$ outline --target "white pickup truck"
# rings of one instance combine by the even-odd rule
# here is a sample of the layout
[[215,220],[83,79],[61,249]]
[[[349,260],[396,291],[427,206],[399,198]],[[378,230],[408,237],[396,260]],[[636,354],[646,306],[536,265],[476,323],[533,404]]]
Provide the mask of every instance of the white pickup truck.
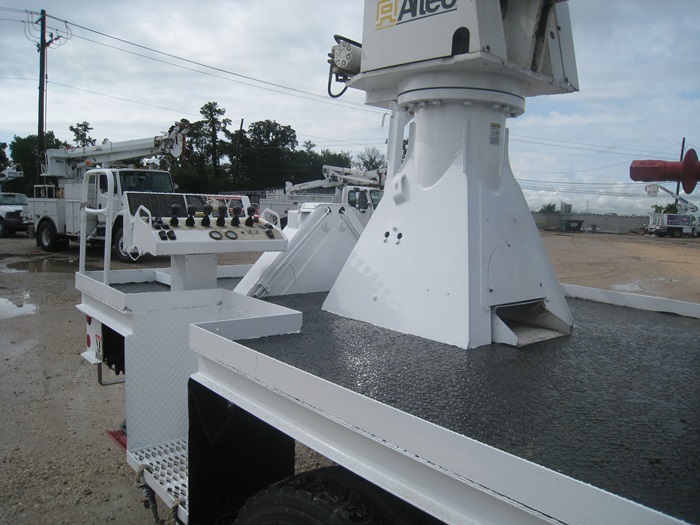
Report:
[[15,232],[20,231],[27,232],[31,222],[28,217],[27,196],[20,193],[0,193],[0,238],[12,236]]

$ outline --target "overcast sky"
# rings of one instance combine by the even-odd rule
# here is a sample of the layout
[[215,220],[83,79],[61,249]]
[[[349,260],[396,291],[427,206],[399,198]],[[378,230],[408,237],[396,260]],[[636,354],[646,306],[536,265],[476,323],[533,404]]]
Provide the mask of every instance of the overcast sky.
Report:
[[[337,102],[326,95],[327,55],[336,33],[361,42],[363,1],[357,0],[209,0],[201,2],[178,0],[62,1],[0,0],[0,143],[37,132],[38,64],[37,27],[24,22],[38,18],[25,12],[47,10],[49,29],[61,37],[48,54],[48,92],[46,128],[67,142],[74,139],[68,127],[87,120],[96,139],[127,140],[158,135],[180,118],[200,120],[199,109],[207,102],[216,101],[236,127],[269,118],[296,130],[300,145],[308,139],[321,148],[357,152],[368,146],[383,148],[388,128],[382,126],[383,112],[362,105],[363,93],[350,90]],[[683,136],[687,148],[700,145],[700,0],[570,0],[580,90],[577,94],[528,98],[525,115],[508,121],[511,132],[510,156],[513,170],[533,210],[546,203],[572,202],[575,211],[646,214],[653,203],[669,203],[667,197],[646,198],[641,183],[633,184],[628,177],[631,160],[647,158],[678,160]],[[700,189],[690,199],[700,205]]]

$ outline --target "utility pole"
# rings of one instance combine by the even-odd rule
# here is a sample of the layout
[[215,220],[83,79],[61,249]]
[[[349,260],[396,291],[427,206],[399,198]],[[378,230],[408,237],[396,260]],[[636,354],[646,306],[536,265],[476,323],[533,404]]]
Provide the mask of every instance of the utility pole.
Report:
[[38,152],[37,175],[37,184],[40,184],[41,164],[46,147],[45,138],[45,99],[46,71],[46,52],[49,47],[62,37],[50,35],[51,39],[47,41],[46,34],[46,12],[43,8],[40,13],[40,18],[34,23],[40,23],[40,40],[37,44],[37,48],[39,53],[39,90],[38,113]]
[[[680,155],[680,159],[681,163],[683,161],[685,145],[685,141],[686,141],[685,137],[683,137],[681,147]],[[680,195],[680,188],[681,184],[680,180],[677,182],[676,195]],[[678,202],[678,198],[675,198],[675,203],[677,206]]]
[[40,15],[40,41],[37,45],[39,54],[39,90],[38,113],[38,145],[37,180],[37,184],[40,184],[41,165],[42,157],[46,149],[44,132],[45,126],[44,120],[45,110],[45,91],[46,57],[46,12],[42,9]]
[[244,119],[241,119],[236,149],[236,155],[234,160],[233,177],[233,187],[236,188],[237,179],[239,164],[239,159],[241,142],[242,136]]

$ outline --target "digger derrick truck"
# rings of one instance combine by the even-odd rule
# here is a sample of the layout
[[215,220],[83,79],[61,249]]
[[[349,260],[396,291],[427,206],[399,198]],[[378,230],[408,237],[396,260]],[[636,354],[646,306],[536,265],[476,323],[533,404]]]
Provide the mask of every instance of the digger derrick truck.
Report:
[[[577,80],[567,2],[543,0],[365,0],[363,44],[337,36],[329,73],[348,86],[366,91],[366,103],[390,110],[387,181],[382,202],[364,228],[346,204],[312,202],[290,211],[288,227],[281,231],[271,210],[240,224],[185,221],[182,198],[126,192],[134,248],[171,257],[170,269],[86,272],[82,261],[76,280],[89,337],[84,357],[99,366],[104,360],[105,332],[125,363],[126,461],[135,470],[152,510],[157,496],[181,523],[294,524],[575,524],[668,525],[700,520],[697,472],[700,430],[697,334],[699,305],[558,283],[528,207],[509,166],[505,120],[523,113],[526,96],[575,92]],[[296,472],[295,446],[298,441],[334,462],[334,467]],[[217,266],[217,252],[263,251],[253,266]],[[407,155],[401,160],[405,127],[409,136]]]
[[[179,121],[166,133],[157,137],[120,142],[106,142],[100,145],[77,148],[48,149],[45,154],[45,161],[42,167],[42,177],[56,179],[57,185],[47,183],[34,186],[33,197],[28,200],[29,215],[34,221],[37,245],[47,252],[64,249],[71,240],[78,241],[80,234],[80,207],[105,208],[109,206],[118,210],[112,224],[106,224],[102,216],[90,216],[87,225],[87,240],[91,243],[105,242],[106,228],[110,228],[115,255],[125,261],[133,260],[123,245],[124,191],[173,192],[174,188],[170,172],[139,167],[109,167],[125,160],[168,154],[178,158],[184,151],[188,124]],[[98,166],[110,169],[92,179],[86,201],[81,201],[82,183],[87,171]],[[113,190],[111,196],[107,191],[108,178],[113,178]]]
[[[266,190],[265,198],[260,199],[259,205],[261,209],[270,209],[276,212],[280,217],[282,227],[287,225],[289,209],[296,209],[301,203],[316,202],[326,202],[343,203],[356,210],[365,226],[376,209],[383,194],[383,187],[386,176],[385,170],[362,170],[324,165],[322,169],[323,179],[295,184],[288,182],[284,189],[279,188]],[[334,193],[322,193],[317,190],[334,189]]]

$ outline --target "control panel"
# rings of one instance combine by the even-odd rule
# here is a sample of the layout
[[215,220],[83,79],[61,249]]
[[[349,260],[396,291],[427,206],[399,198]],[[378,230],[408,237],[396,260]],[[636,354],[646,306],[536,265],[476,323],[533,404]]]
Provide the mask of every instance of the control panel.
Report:
[[225,205],[213,206],[184,194],[135,193],[129,191],[126,195],[132,228],[129,250],[156,255],[177,255],[255,251],[281,251],[286,249],[287,238],[279,228],[257,216],[254,206],[242,211],[238,206],[230,209]]

